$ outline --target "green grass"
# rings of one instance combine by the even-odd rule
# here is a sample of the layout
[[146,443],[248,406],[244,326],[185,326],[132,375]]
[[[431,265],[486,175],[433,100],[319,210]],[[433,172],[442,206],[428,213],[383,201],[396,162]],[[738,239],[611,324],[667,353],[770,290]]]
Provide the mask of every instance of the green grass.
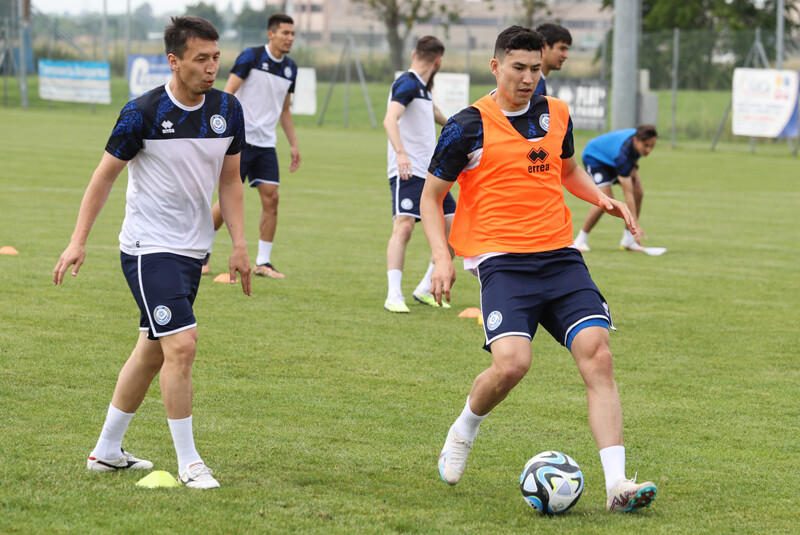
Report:
[[[738,150],[669,150],[665,143],[641,164],[646,193],[642,221],[652,245],[670,248],[659,259],[616,250],[621,225],[605,216],[593,234],[586,263],[611,306],[619,332],[612,335],[616,375],[624,407],[629,474],[656,481],[660,494],[652,507],[632,516],[605,513],[602,469],[587,423],[583,384],[568,353],[542,332],[535,340],[533,370],[484,423],[462,483],[452,489],[439,481],[435,463],[449,425],[460,411],[474,376],[489,364],[477,323],[456,316],[465,307],[478,305],[478,280],[459,270],[450,312],[414,306],[408,317],[384,313],[386,244],[391,228],[383,133],[351,119],[352,129],[331,123],[319,129],[298,118],[303,164],[296,174],[285,172],[288,150],[279,134],[283,175],[280,219],[273,259],[288,276],[284,281],[255,279],[252,298],[243,297],[240,289],[204,279],[196,305],[200,339],[195,370],[195,429],[198,448],[223,485],[217,492],[193,492],[186,488],[146,490],[133,485],[143,474],[97,474],[86,471],[84,460],[97,438],[117,374],[137,337],[138,312],[120,271],[117,238],[123,213],[126,176],[122,174],[90,237],[87,260],[78,277],[53,288],[50,273],[70,236],[85,186],[100,156],[118,110],[36,106],[32,110],[1,109],[0,245],[14,245],[21,254],[0,257],[0,532],[5,533],[399,533],[795,533],[797,528],[800,460],[796,429],[800,414],[797,340],[800,329],[800,227],[797,161],[779,149],[754,155]],[[547,448],[565,451],[580,463],[588,482],[583,498],[567,515],[550,519],[533,515],[519,497],[518,476],[527,458]],[[175,459],[158,386],[154,384],[126,436],[126,447],[175,474]],[[407,252],[405,286],[407,298],[426,266],[429,252],[419,227]],[[247,235],[254,255],[259,203],[253,191],[245,191]],[[224,231],[217,238],[211,269],[224,271],[230,244]],[[568,199],[577,225],[585,217],[587,205]],[[581,148],[591,133],[578,133]]]

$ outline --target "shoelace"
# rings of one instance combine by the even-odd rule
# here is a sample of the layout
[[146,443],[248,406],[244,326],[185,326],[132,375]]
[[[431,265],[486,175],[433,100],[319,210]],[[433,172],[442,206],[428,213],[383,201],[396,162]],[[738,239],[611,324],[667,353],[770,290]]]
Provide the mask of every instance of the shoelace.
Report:
[[[454,437],[451,446],[450,463],[453,468],[457,470],[463,470],[466,464],[467,457],[472,445],[472,443],[464,439]],[[461,449],[454,448],[455,444],[461,446]]]

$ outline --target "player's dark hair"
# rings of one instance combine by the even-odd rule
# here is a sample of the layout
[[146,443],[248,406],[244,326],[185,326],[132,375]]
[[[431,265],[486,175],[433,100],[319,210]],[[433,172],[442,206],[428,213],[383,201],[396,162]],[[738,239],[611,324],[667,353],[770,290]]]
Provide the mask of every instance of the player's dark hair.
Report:
[[568,45],[572,45],[572,38],[570,32],[564,27],[558,24],[552,23],[542,23],[534,29],[542,35],[546,44],[550,47],[554,46],[557,42],[562,41]]
[[637,127],[635,135],[636,139],[643,141],[653,138],[658,136],[655,126],[646,124]]
[[445,48],[442,42],[434,36],[427,35],[422,37],[417,41],[415,49],[416,57],[423,61],[432,62],[444,54]]
[[294,25],[294,21],[289,15],[282,13],[276,13],[269,17],[267,27],[269,31],[273,31],[277,30],[281,23]]
[[208,41],[219,41],[219,35],[215,27],[208,21],[199,17],[193,16],[187,16],[183,17],[171,17],[171,24],[167,25],[164,30],[164,40],[166,53],[182,58],[184,53],[188,47],[187,43],[189,39],[195,38]]
[[540,51],[544,45],[544,39],[541,34],[532,29],[520,26],[511,26],[499,34],[495,43],[494,58],[500,60],[504,58],[506,54],[513,50]]

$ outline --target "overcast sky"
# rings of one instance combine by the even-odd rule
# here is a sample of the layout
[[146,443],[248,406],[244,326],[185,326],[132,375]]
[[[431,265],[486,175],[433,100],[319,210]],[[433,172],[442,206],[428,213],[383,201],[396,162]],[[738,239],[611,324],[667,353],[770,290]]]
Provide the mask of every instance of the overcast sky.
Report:
[[[75,14],[86,12],[92,12],[103,13],[103,0],[32,0],[32,4],[41,12],[54,15]],[[131,11],[145,3],[149,3],[155,14],[183,12],[186,5],[196,5],[201,0],[105,0],[109,14],[124,14],[127,9],[127,2],[130,1]],[[241,8],[248,0],[203,0],[207,4],[214,4],[219,12],[225,10],[229,4],[233,5],[235,11],[239,12]],[[262,5],[262,0],[249,0],[249,5],[258,6]]]

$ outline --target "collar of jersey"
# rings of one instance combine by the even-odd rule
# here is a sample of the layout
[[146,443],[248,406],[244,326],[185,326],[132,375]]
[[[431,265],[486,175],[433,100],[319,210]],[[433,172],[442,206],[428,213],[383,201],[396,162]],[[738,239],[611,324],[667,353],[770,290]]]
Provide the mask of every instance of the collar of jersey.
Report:
[[203,100],[197,105],[189,107],[179,102],[175,96],[172,93],[168,83],[165,84],[165,90],[167,94],[173,103],[178,107],[183,110],[188,111],[194,111],[200,109],[204,105],[205,101],[205,95],[203,95]]

